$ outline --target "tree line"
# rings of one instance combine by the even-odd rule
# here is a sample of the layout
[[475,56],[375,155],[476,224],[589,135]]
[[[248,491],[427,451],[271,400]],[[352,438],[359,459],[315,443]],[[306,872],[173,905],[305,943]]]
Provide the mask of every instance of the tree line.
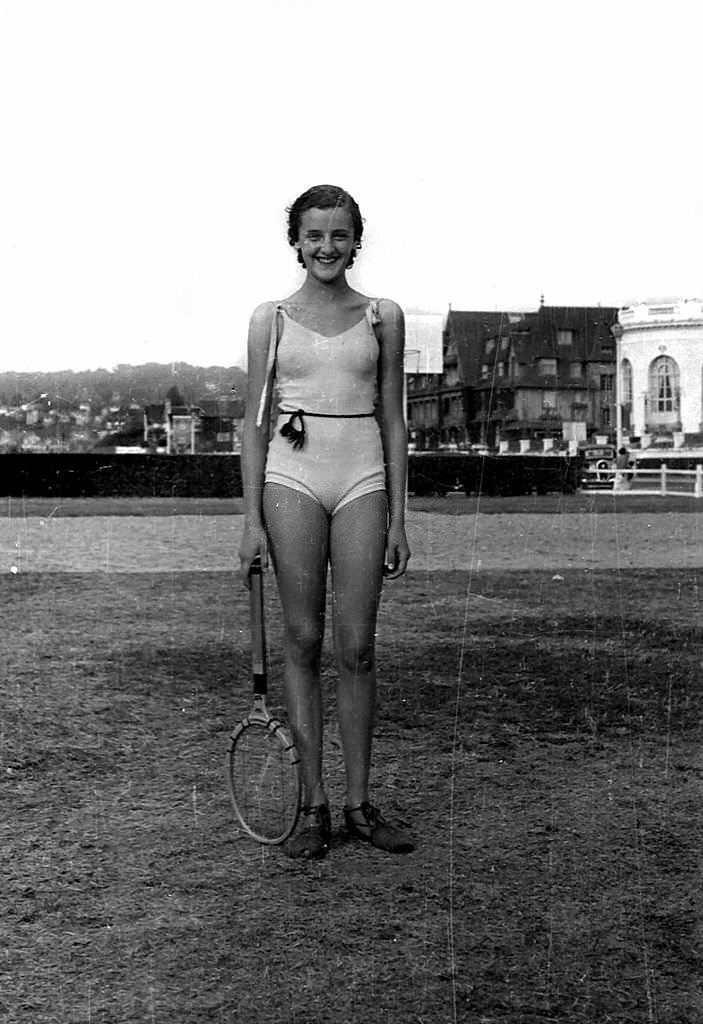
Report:
[[166,364],[150,363],[139,365],[120,364],[111,369],[9,372],[0,372],[0,407],[13,408],[33,401],[45,393],[52,402],[76,407],[82,403],[89,403],[94,410],[110,405],[128,406],[133,403],[143,406],[164,401],[170,390],[176,389],[185,404],[194,404],[206,398],[245,398],[246,371],[239,366],[214,366],[202,367],[180,362]]

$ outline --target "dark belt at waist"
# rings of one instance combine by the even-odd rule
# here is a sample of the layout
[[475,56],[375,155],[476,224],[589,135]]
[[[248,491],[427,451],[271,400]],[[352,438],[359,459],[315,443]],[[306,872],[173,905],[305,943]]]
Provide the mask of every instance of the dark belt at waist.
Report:
[[280,434],[297,450],[304,447],[306,435],[305,431],[304,416],[320,418],[350,419],[374,417],[375,412],[339,414],[310,412],[300,409],[292,412],[279,408],[279,413],[290,414],[290,419],[280,428]]

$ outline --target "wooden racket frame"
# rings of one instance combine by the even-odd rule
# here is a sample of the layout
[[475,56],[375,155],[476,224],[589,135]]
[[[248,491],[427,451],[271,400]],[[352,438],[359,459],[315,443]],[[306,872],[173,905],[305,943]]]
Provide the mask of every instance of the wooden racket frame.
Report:
[[[226,770],[229,793],[236,818],[245,832],[260,843],[267,845],[276,845],[285,841],[293,832],[299,815],[301,790],[298,753],[293,742],[281,721],[270,713],[266,704],[268,689],[267,656],[264,617],[264,599],[263,574],[267,567],[266,555],[263,559],[257,555],[251,567],[249,577],[250,581],[249,600],[251,639],[253,693],[253,703],[248,715],[244,717],[231,734],[226,761]],[[276,837],[265,837],[254,831],[247,821],[237,801],[232,769],[235,746],[242,732],[251,727],[264,727],[280,745],[288,759],[295,779],[295,799],[289,820],[284,831]]]

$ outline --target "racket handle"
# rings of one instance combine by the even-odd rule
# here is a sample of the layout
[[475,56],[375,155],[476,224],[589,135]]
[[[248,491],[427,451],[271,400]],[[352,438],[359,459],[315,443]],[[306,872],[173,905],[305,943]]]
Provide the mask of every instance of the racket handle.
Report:
[[[252,654],[252,668],[255,679],[263,677],[265,691],[266,657],[265,645],[262,565],[261,559],[259,555],[253,561],[250,571],[250,619]],[[262,692],[258,688],[256,692]]]

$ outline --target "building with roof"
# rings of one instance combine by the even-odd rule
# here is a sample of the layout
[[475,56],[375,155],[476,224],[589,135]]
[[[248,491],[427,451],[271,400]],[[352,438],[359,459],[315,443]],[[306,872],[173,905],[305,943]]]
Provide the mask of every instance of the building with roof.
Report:
[[464,383],[474,379],[479,362],[479,353],[485,335],[498,329],[503,317],[511,314],[477,311],[453,311],[450,306],[442,332],[443,368],[441,373],[411,373],[407,379],[407,413],[410,444],[419,450],[443,448],[467,447],[470,442],[468,424],[474,414],[472,389]]
[[703,302],[698,299],[635,303],[620,310],[615,331],[618,349],[618,442],[647,448],[653,445],[664,447],[701,447],[703,443]]
[[175,405],[167,398],[164,403],[149,404],[144,409],[144,444],[149,451],[162,451],[168,454],[221,453],[240,451],[241,430],[244,414],[244,403],[240,400],[226,398],[205,400],[196,405]]
[[470,432],[488,445],[496,445],[501,441],[549,438],[576,441],[585,440],[595,434],[609,436],[614,432],[616,419],[615,394],[615,340],[612,329],[618,319],[615,307],[566,307],[541,305],[537,311],[506,317],[497,331],[485,336],[478,374],[472,382],[475,395],[475,415],[469,426]]
[[469,447],[474,444],[498,447],[500,443],[551,438],[578,441],[596,434],[611,434],[615,428],[615,340],[612,329],[618,319],[616,307],[562,307],[541,305],[536,312],[449,311],[444,328],[444,372],[440,375],[425,375],[408,382],[408,422],[411,442],[418,448]]

